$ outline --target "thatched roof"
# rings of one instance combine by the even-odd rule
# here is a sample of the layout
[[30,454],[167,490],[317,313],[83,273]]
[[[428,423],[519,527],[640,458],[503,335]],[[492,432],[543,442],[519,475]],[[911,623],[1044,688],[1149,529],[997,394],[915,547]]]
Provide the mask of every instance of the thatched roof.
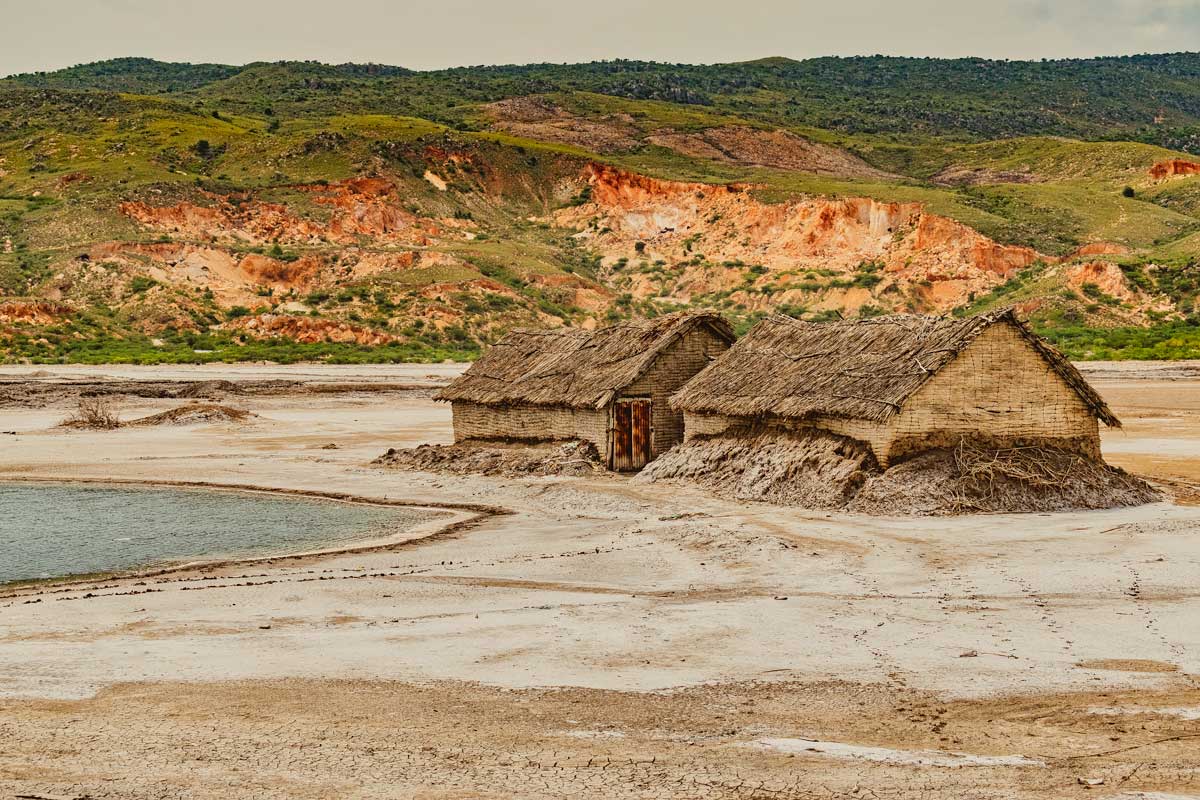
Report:
[[818,415],[883,422],[900,411],[906,401],[982,333],[995,324],[1011,324],[1102,421],[1115,428],[1121,425],[1106,404],[1062,353],[1027,328],[1010,309],[991,314],[962,318],[898,315],[830,323],[808,323],[777,315],[764,320],[672,397],[672,406],[688,411],[736,416],[772,416],[795,419]]
[[677,313],[649,320],[630,322],[590,331],[574,329],[513,331],[485,352],[463,375],[437,394],[434,399],[494,405],[518,404],[578,408],[604,408],[626,387],[639,378],[667,348],[687,334],[702,327],[730,343],[735,338],[729,323],[716,313]]

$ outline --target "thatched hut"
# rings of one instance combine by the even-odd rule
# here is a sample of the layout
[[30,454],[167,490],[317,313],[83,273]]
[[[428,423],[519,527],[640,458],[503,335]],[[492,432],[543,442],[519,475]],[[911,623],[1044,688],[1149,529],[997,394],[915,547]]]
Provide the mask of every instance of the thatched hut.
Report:
[[735,337],[726,319],[714,313],[679,313],[644,321],[630,322],[590,331],[574,329],[514,331],[495,344],[458,379],[435,396],[452,404],[455,441],[471,440],[537,441],[579,439],[593,443],[610,469],[636,470],[683,439],[683,414],[670,406],[669,397],[728,348]]
[[883,468],[915,452],[956,445],[965,438],[999,447],[1034,445],[1064,448],[1099,459],[1099,421],[1116,428],[1120,423],[1097,393],[1061,353],[1031,331],[1011,310],[963,319],[901,315],[819,324],[774,315],[760,323],[672,398],[672,406],[684,412],[687,438],[767,428],[817,428],[868,443]]

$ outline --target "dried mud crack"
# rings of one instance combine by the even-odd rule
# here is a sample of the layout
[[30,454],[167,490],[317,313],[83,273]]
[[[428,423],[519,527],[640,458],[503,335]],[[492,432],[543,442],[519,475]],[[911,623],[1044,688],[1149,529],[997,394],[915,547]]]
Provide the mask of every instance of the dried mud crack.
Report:
[[499,690],[470,684],[302,681],[202,685],[131,684],[81,702],[0,701],[0,733],[10,745],[0,752],[0,796],[36,793],[78,797],[132,799],[247,797],[280,798],[354,797],[693,798],[1079,798],[1127,792],[1194,793],[1200,786],[1196,723],[1150,711],[1133,718],[1089,713],[1089,705],[1150,707],[1200,701],[1198,691],[1082,694],[950,702],[902,687],[832,681],[815,683],[729,683],[654,694],[575,689]]

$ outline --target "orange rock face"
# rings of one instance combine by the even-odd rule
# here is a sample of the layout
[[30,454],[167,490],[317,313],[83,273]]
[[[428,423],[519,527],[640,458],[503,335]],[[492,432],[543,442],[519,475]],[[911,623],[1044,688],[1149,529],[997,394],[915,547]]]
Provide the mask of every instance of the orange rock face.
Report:
[[380,345],[395,341],[397,337],[362,326],[333,320],[278,314],[262,314],[236,320],[225,324],[226,329],[240,331],[257,339],[282,338],[302,343],[317,343],[324,342],[353,343],[365,345]]
[[1079,290],[1086,284],[1093,284],[1106,294],[1121,300],[1131,300],[1135,295],[1120,268],[1114,263],[1103,261],[1096,261],[1069,266],[1065,270],[1066,285]]
[[[745,273],[729,268],[712,269],[713,262],[765,266],[754,285],[772,287],[775,301],[792,302],[789,287],[807,272],[832,270],[852,277],[864,262],[883,265],[882,278],[871,291],[845,286],[831,288],[817,301],[825,307],[853,309],[867,302],[896,307],[916,300],[928,310],[944,311],[966,302],[971,293],[984,292],[1037,261],[1055,261],[1030,248],[1001,244],[952,219],[928,213],[920,203],[887,203],[867,198],[814,198],[773,205],[755,199],[750,186],[722,186],[658,180],[599,165],[589,168],[590,203],[559,211],[553,218],[558,224],[580,230],[580,235],[614,261],[619,256],[635,262],[667,261],[668,296],[684,301],[709,292],[731,290],[745,279]],[[639,298],[661,292],[662,277],[634,271],[630,291]],[[755,297],[747,304],[752,307],[774,301]]]
[[263,285],[273,285],[280,288],[290,288],[304,286],[308,281],[322,266],[320,259],[309,256],[290,262],[256,254],[248,254],[239,261],[239,268],[252,283]]
[[8,301],[0,303],[0,323],[38,325],[51,324],[71,315],[71,307],[57,303],[40,301]]
[[1155,163],[1150,170],[1150,177],[1159,180],[1174,176],[1182,176],[1200,174],[1200,163],[1184,160],[1176,159]]
[[211,195],[211,206],[185,202],[173,206],[157,207],[141,202],[125,202],[118,207],[123,214],[154,230],[181,234],[188,237],[223,240],[231,239],[260,244],[278,242],[298,244],[327,242],[346,245],[355,244],[362,236],[387,244],[427,245],[431,236],[438,236],[447,225],[468,225],[462,221],[447,222],[419,217],[404,208],[391,181],[380,178],[355,178],[340,182],[295,186],[290,188],[313,195],[313,202],[332,211],[327,222],[300,217],[285,205],[229,196]]

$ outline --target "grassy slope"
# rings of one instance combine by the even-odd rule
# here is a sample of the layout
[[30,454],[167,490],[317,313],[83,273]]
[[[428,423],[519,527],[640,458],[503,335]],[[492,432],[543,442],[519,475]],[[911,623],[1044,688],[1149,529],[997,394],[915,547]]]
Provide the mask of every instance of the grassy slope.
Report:
[[[708,67],[635,64],[518,67],[416,73],[390,68],[309,64],[256,64],[244,68],[160,64],[143,60],[111,62],[0,83],[0,235],[14,239],[14,253],[0,253],[0,289],[18,293],[74,248],[99,240],[151,238],[114,211],[117,201],[148,189],[186,194],[195,188],[250,189],[280,200],[287,184],[350,177],[369,163],[379,143],[406,144],[447,135],[501,152],[520,171],[525,159],[596,159],[660,177],[718,182],[738,180],[764,184],[763,198],[777,200],[804,194],[871,196],[884,201],[918,201],[1003,242],[1026,244],[1057,256],[1089,241],[1117,241],[1159,258],[1189,259],[1200,252],[1200,191],[1187,181],[1153,185],[1145,174],[1153,162],[1185,155],[1156,145],[1127,141],[1077,141],[1059,135],[1136,138],[1187,147],[1200,110],[1200,57],[1187,55],[1040,64],[892,59],[777,61]],[[889,182],[846,180],[700,160],[648,145],[629,153],[601,156],[576,147],[534,141],[484,130],[483,103],[537,91],[582,116],[625,115],[644,133],[666,128],[688,132],[726,124],[779,127],[850,150],[878,167],[905,177]],[[520,223],[518,209],[485,207],[467,194],[429,200],[482,213],[489,238],[448,248],[467,264],[511,271],[517,280],[587,264],[547,232]],[[981,171],[978,186],[948,186],[935,180],[946,171]],[[341,145],[306,152],[305,143],[328,133],[341,137]],[[1028,183],[993,182],[988,173],[1028,175]],[[220,155],[198,159],[192,149],[203,139]],[[64,186],[62,178],[79,172],[90,177],[85,183]],[[407,276],[409,282],[445,278],[436,272]],[[1161,109],[1168,119],[1156,127],[1145,120]],[[1083,338],[1073,334],[1062,341],[1073,349]],[[138,94],[76,91],[82,89],[116,90]],[[1103,95],[1086,91],[1106,81]]]

